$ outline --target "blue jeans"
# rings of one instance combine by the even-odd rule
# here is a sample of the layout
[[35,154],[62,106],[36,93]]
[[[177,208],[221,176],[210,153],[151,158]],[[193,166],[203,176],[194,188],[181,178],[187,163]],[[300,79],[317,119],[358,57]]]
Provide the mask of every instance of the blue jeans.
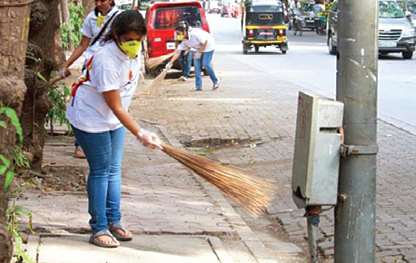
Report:
[[201,59],[202,61],[202,66],[207,72],[210,78],[214,85],[218,82],[218,80],[212,67],[212,60],[214,52],[215,51],[211,51],[207,52],[204,52],[202,58],[194,58],[195,78],[195,82],[196,90],[201,90],[202,88],[201,66]]
[[189,50],[185,55],[185,51],[182,51],[181,54],[180,58],[180,62],[182,66],[182,68],[183,76],[188,78],[190,74],[190,72],[192,61],[192,54]]
[[89,222],[93,233],[108,229],[109,224],[119,225],[121,218],[120,206],[121,186],[121,165],[123,156],[125,133],[125,128],[122,127],[112,131],[97,133],[88,133],[73,127],[76,139],[84,151],[89,165],[89,173],[87,185],[88,197],[88,210],[91,217]]

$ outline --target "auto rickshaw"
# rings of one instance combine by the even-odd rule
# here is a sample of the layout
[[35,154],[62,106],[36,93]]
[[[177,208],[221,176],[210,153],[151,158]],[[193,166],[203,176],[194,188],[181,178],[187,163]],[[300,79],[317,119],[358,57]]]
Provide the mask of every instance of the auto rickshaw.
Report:
[[279,1],[271,2],[252,2],[248,0],[244,4],[242,18],[242,24],[243,38],[242,42],[243,46],[243,53],[247,54],[250,49],[254,47],[255,52],[257,53],[260,47],[275,46],[280,49],[283,54],[286,54],[288,47],[288,40],[286,34],[288,28],[284,22],[283,4]]

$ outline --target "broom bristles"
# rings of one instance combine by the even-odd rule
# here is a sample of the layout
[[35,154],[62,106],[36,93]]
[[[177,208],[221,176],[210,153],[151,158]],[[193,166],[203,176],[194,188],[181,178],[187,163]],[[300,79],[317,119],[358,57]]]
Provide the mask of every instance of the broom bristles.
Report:
[[157,95],[157,91],[158,91],[157,87],[160,86],[161,83],[165,78],[169,69],[166,68],[154,79],[148,87],[147,90],[151,95]]
[[236,167],[223,165],[219,163],[206,158],[169,145],[162,144],[162,148],[164,152],[184,165],[220,189],[225,194],[252,214],[257,215],[264,213],[271,198],[272,184],[261,179],[260,178],[248,175],[242,170]]

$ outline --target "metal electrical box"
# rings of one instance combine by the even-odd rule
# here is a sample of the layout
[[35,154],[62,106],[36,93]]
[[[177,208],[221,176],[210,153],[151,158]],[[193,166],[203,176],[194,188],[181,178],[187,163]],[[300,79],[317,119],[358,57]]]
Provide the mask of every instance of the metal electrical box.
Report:
[[301,92],[299,92],[295,146],[293,165],[292,184],[293,198],[297,206],[301,208],[312,205],[335,205],[337,201],[337,193],[340,155],[341,137],[340,131],[343,121],[343,103]]

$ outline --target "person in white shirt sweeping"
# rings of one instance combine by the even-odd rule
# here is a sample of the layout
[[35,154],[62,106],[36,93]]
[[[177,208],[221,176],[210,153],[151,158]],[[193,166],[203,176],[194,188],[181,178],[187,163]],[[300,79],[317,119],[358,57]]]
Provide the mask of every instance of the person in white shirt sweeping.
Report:
[[90,168],[87,185],[88,199],[88,211],[91,217],[89,222],[92,230],[90,242],[98,246],[108,248],[116,247],[120,245],[119,241],[128,241],[132,239],[132,234],[122,226],[121,221],[120,201],[121,191],[121,165],[123,157],[124,140],[126,128],[144,145],[152,148],[161,147],[158,136],[141,128],[129,113],[128,109],[140,77],[141,55],[140,57],[141,42],[147,32],[143,16],[137,11],[129,10],[123,12],[116,17],[106,38],[103,47],[98,51],[87,61],[84,73],[72,87],[72,96],[67,108],[67,118],[72,126],[77,140],[84,151]]
[[213,84],[213,90],[218,89],[220,82],[216,75],[212,65],[212,61],[215,49],[215,41],[212,35],[200,28],[190,28],[185,22],[180,22],[176,28],[177,34],[183,34],[185,39],[181,43],[178,47],[175,55],[171,59],[167,66],[167,67],[171,67],[172,63],[179,57],[181,52],[185,50],[196,50],[193,54],[193,58],[195,73],[195,91],[201,91],[202,87],[201,68],[205,69]]

